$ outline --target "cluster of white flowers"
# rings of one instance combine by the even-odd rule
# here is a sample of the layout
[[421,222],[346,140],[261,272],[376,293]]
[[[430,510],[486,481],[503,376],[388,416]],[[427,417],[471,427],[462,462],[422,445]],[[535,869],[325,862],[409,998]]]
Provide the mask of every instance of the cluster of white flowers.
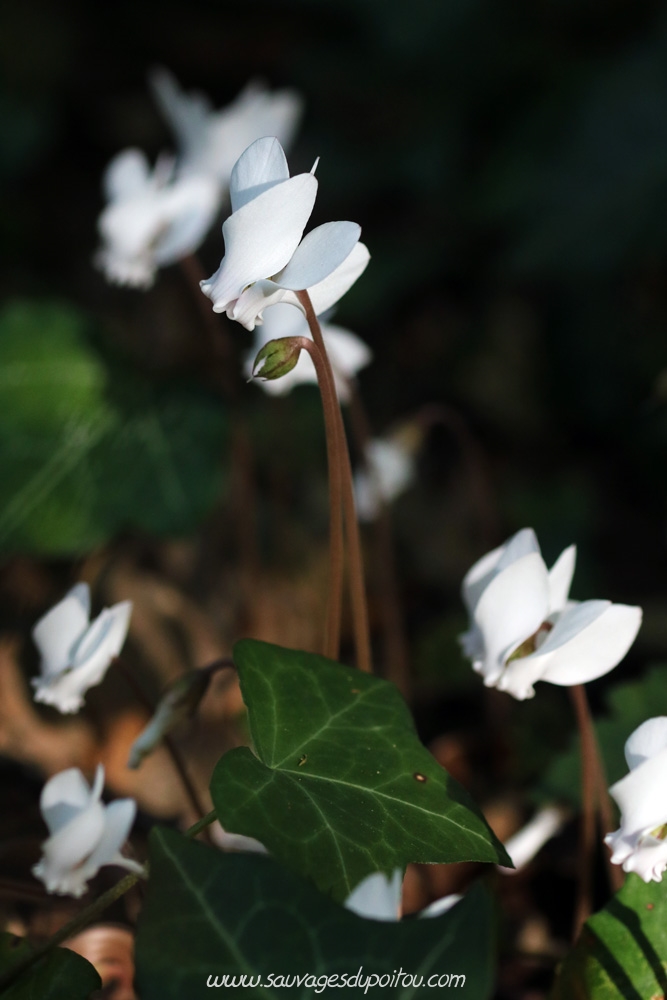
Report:
[[144,152],[133,148],[119,153],[110,163],[104,178],[104,189],[108,204],[98,221],[102,244],[95,261],[111,282],[147,289],[153,283],[157,269],[175,262],[196,251],[210,229],[226,196],[234,163],[251,141],[266,134],[276,135],[286,144],[291,141],[301,116],[302,104],[300,97],[291,90],[272,92],[258,82],[251,82],[232,104],[219,111],[214,111],[205,95],[199,93],[185,94],[167,70],[158,70],[151,76],[151,84],[158,104],[175,135],[179,155],[160,157],[152,171]]

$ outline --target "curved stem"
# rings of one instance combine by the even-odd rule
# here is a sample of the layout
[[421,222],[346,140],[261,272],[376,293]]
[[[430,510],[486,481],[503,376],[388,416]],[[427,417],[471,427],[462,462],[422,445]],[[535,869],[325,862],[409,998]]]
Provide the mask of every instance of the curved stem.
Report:
[[576,940],[585,922],[592,912],[592,876],[595,848],[595,821],[598,780],[598,767],[596,757],[595,737],[584,685],[572,685],[570,690],[580,735],[581,747],[581,765],[582,783],[581,788],[582,808],[578,887],[572,938]]
[[313,362],[316,371],[323,407],[328,464],[330,529],[329,534],[329,592],[324,644],[324,655],[335,660],[339,654],[342,604],[344,550],[343,540],[342,497],[343,488],[340,438],[337,423],[338,408],[335,385],[326,364],[325,356],[314,342],[305,337],[293,338],[300,348],[308,352]]
[[[342,470],[343,490],[343,508],[347,538],[352,614],[358,668],[364,671],[372,672],[371,646],[360,534],[356,513],[351,466],[340,406],[335,407],[338,439]],[[335,386],[333,374],[320,327],[307,291],[303,290],[296,293],[303,307],[313,339],[322,354],[330,382]]]

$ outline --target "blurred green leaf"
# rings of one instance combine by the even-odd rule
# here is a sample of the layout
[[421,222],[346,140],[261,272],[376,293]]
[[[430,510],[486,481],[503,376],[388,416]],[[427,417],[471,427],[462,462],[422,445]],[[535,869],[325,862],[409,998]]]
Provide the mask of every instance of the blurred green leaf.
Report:
[[72,307],[58,303],[34,304],[21,301],[8,305],[0,315],[0,456],[4,473],[0,485],[0,547],[8,551],[25,550],[51,554],[76,554],[107,540],[120,530],[137,527],[159,534],[190,530],[213,504],[220,491],[225,419],[218,401],[200,389],[178,382],[157,386],[118,365],[112,369],[88,343],[85,318]]
[[505,863],[506,853],[463,788],[456,783],[419,742],[407,707],[392,684],[310,653],[296,652],[250,639],[236,644],[234,654],[257,757],[247,747],[232,750],[220,759],[212,777],[211,795],[223,828],[259,839],[277,859],[311,877],[321,889],[342,900],[367,874],[379,870],[389,872],[410,862],[442,863],[468,860]]
[[[91,993],[100,987],[100,977],[92,965],[86,960],[77,954],[64,948],[56,948],[30,968],[13,984],[7,987],[2,993],[3,1000],[87,1000]],[[0,975],[6,972],[29,951],[28,943],[5,932],[0,937]]]
[[[308,882],[289,872],[271,858],[255,855],[217,853],[170,830],[156,829],[151,834],[151,875],[137,934],[137,988],[143,1000],[195,1000],[208,996],[207,978],[244,975],[267,981],[267,976],[317,976],[361,973],[361,988],[345,987],[343,995],[364,996],[365,976],[391,976],[397,971],[424,977],[424,986],[384,986],[382,995],[398,998],[426,997],[434,992],[425,985],[430,975],[465,976],[464,992],[477,1000],[487,1000],[493,988],[492,916],[489,897],[482,887],[473,887],[453,909],[440,917],[392,923],[361,918],[322,895]],[[300,990],[281,984],[242,988],[243,997],[317,996],[320,991],[311,982]],[[340,980],[321,995],[339,995]]]
[[594,1000],[657,1000],[667,994],[667,898],[664,885],[659,883],[646,884],[636,874],[630,874],[624,886],[603,909],[588,920],[576,945],[561,967],[551,1000],[575,1000],[579,997]]

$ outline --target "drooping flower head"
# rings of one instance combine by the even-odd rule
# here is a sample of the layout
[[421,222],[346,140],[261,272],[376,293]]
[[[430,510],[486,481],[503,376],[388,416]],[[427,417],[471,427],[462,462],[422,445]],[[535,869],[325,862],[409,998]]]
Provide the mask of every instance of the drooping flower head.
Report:
[[318,185],[313,171],[291,177],[283,149],[277,139],[266,137],[258,140],[245,150],[233,169],[230,185],[232,213],[222,226],[225,254],[218,269],[212,277],[201,283],[202,291],[212,300],[214,312],[223,312],[251,331],[262,318],[263,310],[283,300],[301,308],[296,292],[308,289],[316,314],[320,314],[336,302],[351,286],[365,268],[369,258],[368,250],[359,242],[360,226],[351,222],[328,222],[302,236],[314,205]]
[[127,634],[132,607],[131,602],[125,601],[103,610],[94,621],[90,623],[90,592],[87,584],[79,583],[36,624],[32,632],[33,639],[41,655],[41,676],[32,680],[36,691],[34,700],[52,705],[65,714],[75,712],[83,705],[85,692],[101,682],[112,659],[119,654]]
[[625,754],[629,773],[609,789],[621,812],[621,825],[619,830],[606,836],[605,841],[612,850],[611,863],[620,864],[626,872],[636,872],[645,882],[660,881],[667,867],[667,717],[657,717],[648,720],[638,727],[625,742]]
[[120,850],[128,835],[134,820],[136,805],[133,799],[118,800],[106,806],[100,801],[104,783],[104,767],[98,764],[92,791],[78,768],[71,768],[52,777],[44,787],[40,801],[41,812],[51,834],[42,847],[43,857],[32,869],[33,874],[43,882],[48,892],[79,897],[86,891],[87,883],[102,866],[112,864],[137,872],[144,871],[141,865],[120,855]]
[[215,220],[221,200],[221,191],[216,181],[205,175],[191,174],[183,177],[175,175],[173,158],[161,157],[152,172],[143,153],[136,149],[128,149],[118,154],[110,163],[104,177],[104,187],[108,203],[97,223],[102,243],[94,261],[110,282],[146,289],[153,284],[157,269],[174,263],[192,253],[198,248]]
[[285,149],[291,144],[303,111],[303,101],[296,91],[287,89],[272,92],[259,81],[251,81],[231,104],[217,111],[213,110],[209,98],[201,92],[184,93],[172,73],[164,69],[155,69],[150,76],[150,83],[158,105],[175,135],[179,149],[179,174],[183,176],[193,174],[214,177],[224,189],[228,188],[234,165],[245,149],[255,140],[263,136],[275,136]]
[[461,638],[464,653],[472,660],[473,668],[483,676],[485,685],[498,687],[519,699],[532,698],[538,679],[565,686],[585,683],[608,673],[625,655],[635,638],[641,623],[641,608],[617,604],[605,600],[569,601],[568,597],[576,559],[575,545],[565,549],[551,569],[547,570],[533,529],[523,529],[502,546],[487,554],[472,567],[463,580],[463,598],[470,615],[471,627]]

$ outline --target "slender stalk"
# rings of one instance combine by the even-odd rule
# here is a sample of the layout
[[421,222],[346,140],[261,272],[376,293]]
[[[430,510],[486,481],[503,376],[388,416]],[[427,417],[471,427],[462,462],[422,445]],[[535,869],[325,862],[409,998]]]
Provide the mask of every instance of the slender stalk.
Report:
[[[178,774],[188,799],[196,815],[200,817],[206,815],[207,811],[203,805],[197,791],[188,774],[179,752],[169,735],[165,735],[163,739],[164,744],[169,753],[175,769]],[[137,700],[149,714],[149,719],[154,713],[155,708],[121,657],[117,657],[115,663]]]
[[344,562],[343,513],[342,499],[343,485],[340,437],[337,424],[338,406],[334,382],[327,368],[324,355],[315,343],[306,337],[295,338],[301,348],[308,352],[315,366],[323,406],[328,464],[330,529],[329,534],[329,592],[324,644],[324,655],[334,659],[339,657],[340,639]]
[[140,877],[138,873],[129,873],[100,897],[64,925],[43,944],[33,949],[7,970],[0,978],[0,993],[33,965],[54,948],[60,945],[65,941],[74,936],[100,916],[109,906],[135,885]]
[[595,820],[599,770],[596,754],[595,736],[584,685],[572,685],[570,691],[580,735],[581,747],[581,763],[582,783],[581,788],[582,808],[578,887],[572,938],[576,940],[585,922],[592,912],[593,894],[593,885],[592,876],[595,851]]
[[[130,873],[104,893],[78,914],[65,924],[43,944],[32,950],[0,976],[0,993],[33,965],[53,949],[73,937],[99,917],[108,907],[133,887],[139,879],[146,876],[147,868],[145,874]],[[217,819],[214,809],[187,830],[183,836],[192,838]]]
[[[379,571],[376,577],[384,630],[384,657],[386,665],[386,675],[398,688],[407,701],[410,696],[411,682],[409,664],[409,649],[396,566],[391,514],[389,508],[380,495],[379,500],[379,512],[374,524],[377,564]],[[349,380],[351,426],[359,454],[365,458],[372,435],[368,418],[355,380]]]
[[[604,762],[594,727],[592,727],[596,755],[599,813],[603,836],[613,832],[617,828],[614,819],[614,809],[608,789],[608,784]],[[604,854],[609,881],[612,892],[617,892],[624,885],[625,875],[621,866],[611,863],[611,855],[605,844]]]
[[[343,509],[347,539],[351,601],[357,663],[360,670],[372,672],[371,646],[360,534],[356,514],[351,466],[340,405],[336,405],[336,420],[342,469],[343,491]],[[330,382],[335,385],[333,374],[320,327],[307,291],[303,290],[296,293],[303,307],[313,339],[322,354]]]

